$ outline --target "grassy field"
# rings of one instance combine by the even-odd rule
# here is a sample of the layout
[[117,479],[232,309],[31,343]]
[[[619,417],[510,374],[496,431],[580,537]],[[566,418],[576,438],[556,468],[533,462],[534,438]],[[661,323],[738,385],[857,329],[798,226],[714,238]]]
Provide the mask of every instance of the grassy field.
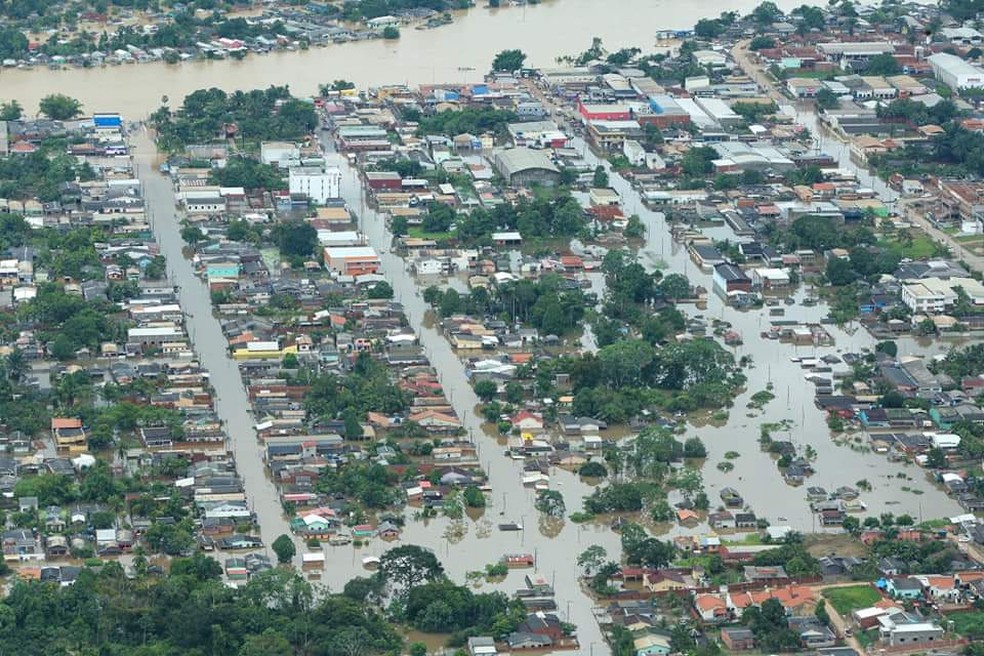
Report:
[[454,238],[454,234],[450,232],[425,232],[420,226],[413,226],[408,229],[408,235],[412,237],[426,239],[432,239],[436,241],[447,240]]
[[870,585],[859,585],[855,586],[824,590],[823,595],[833,607],[842,615],[847,614],[855,610],[871,606],[881,598],[880,592]]
[[932,238],[919,230],[909,230],[912,240],[911,245],[896,238],[890,240],[884,239],[878,242],[878,245],[897,253],[900,257],[916,259],[929,258],[934,254],[936,246]]
[[973,638],[980,638],[984,637],[984,611],[975,611],[977,612],[955,613],[946,616],[947,619],[954,622],[954,628],[957,633],[963,636]]

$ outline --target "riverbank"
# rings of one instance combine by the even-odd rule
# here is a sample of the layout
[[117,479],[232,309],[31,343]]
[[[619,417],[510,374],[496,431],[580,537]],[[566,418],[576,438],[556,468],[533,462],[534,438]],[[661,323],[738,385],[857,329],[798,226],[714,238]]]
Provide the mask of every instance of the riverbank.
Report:
[[[160,107],[162,95],[178,99],[200,88],[216,87],[230,90],[287,84],[299,96],[316,94],[319,85],[338,79],[350,80],[360,88],[394,83],[479,82],[496,53],[505,48],[521,48],[528,56],[528,65],[551,66],[557,56],[581,52],[598,36],[610,50],[651,43],[658,29],[691,29],[706,11],[700,4],[629,0],[612,4],[601,0],[548,0],[534,6],[496,9],[474,8],[455,15],[454,24],[434,30],[404,29],[399,40],[368,40],[293,52],[276,52],[243,60],[200,61],[187,65],[168,65],[161,62],[90,69],[20,71],[0,68],[1,99],[15,98],[33,115],[40,99],[54,90],[79,99],[88,111],[117,111],[135,119],[148,115]],[[758,4],[752,0],[726,0],[718,9],[746,12]],[[786,9],[796,6],[795,0],[783,0],[777,4]]]

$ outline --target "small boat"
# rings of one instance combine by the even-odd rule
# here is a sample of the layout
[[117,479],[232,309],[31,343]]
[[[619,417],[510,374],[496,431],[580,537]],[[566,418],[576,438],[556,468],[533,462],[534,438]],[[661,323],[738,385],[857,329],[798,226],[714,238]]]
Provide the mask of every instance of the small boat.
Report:
[[500,531],[522,531],[524,526],[520,523],[514,522],[507,522],[505,523],[499,523],[498,527]]
[[362,563],[364,568],[369,569],[375,569],[379,567],[380,563],[380,558],[376,556],[370,556],[362,557]]

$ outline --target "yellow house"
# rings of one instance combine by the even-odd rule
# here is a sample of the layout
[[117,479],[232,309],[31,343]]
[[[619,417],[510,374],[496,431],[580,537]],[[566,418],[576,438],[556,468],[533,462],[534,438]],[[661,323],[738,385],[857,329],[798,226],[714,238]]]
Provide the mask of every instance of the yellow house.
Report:
[[281,348],[278,342],[274,341],[259,341],[247,343],[244,348],[240,348],[233,351],[233,357],[237,360],[260,359],[281,359],[288,354],[297,354],[298,350],[297,346],[293,345]]

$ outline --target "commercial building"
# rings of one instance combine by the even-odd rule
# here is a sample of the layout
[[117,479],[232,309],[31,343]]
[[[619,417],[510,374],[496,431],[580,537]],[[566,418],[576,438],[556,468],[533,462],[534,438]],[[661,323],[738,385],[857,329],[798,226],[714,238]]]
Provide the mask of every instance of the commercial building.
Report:
[[381,264],[379,256],[372,247],[325,247],[324,252],[324,261],[327,268],[339,274],[355,276],[367,274],[373,274],[377,272]]
[[922,314],[936,314],[951,311],[957,303],[959,297],[955,288],[960,287],[974,306],[984,306],[984,286],[978,281],[971,278],[952,278],[945,280],[934,278],[927,278],[920,281],[902,286],[902,301],[913,313]]
[[740,291],[745,292],[750,292],[752,287],[752,281],[741,269],[734,265],[729,263],[723,263],[715,266],[713,274],[713,284],[716,289],[725,293]]
[[316,204],[323,205],[329,201],[340,197],[341,173],[339,167],[329,167],[325,169],[318,167],[291,167],[289,171],[289,190],[291,194],[303,194]]
[[639,120],[642,125],[652,124],[661,129],[677,126],[684,127],[691,123],[690,114],[681,107],[674,98],[668,95],[654,95],[649,97],[650,113],[640,115]]
[[597,120],[614,121],[629,120],[633,118],[633,113],[631,109],[625,105],[619,104],[586,104],[579,100],[578,103],[578,111],[585,121],[591,121]]
[[941,53],[929,56],[927,60],[932,67],[934,78],[955,90],[966,88],[984,86],[984,70],[971,64],[958,56],[945,53]]
[[514,144],[518,147],[535,146],[533,147],[564,148],[569,144],[569,138],[558,127],[553,121],[531,121],[529,122],[512,123],[507,125],[507,129]]
[[643,132],[638,122],[634,120],[620,121],[605,121],[599,120],[588,123],[588,137],[593,144],[604,150],[621,150],[625,141],[630,139],[635,140],[642,138]]
[[726,127],[733,126],[740,124],[744,119],[722,100],[718,98],[706,97],[699,97],[694,100],[705,112],[719,124]]
[[300,149],[296,144],[287,142],[263,142],[261,145],[261,160],[264,164],[282,166],[286,166],[292,162],[299,161],[300,157]]
[[552,186],[558,183],[560,179],[560,172],[545,152],[526,148],[515,148],[499,151],[495,156],[494,165],[499,174],[505,179],[510,186],[519,187],[534,185]]

